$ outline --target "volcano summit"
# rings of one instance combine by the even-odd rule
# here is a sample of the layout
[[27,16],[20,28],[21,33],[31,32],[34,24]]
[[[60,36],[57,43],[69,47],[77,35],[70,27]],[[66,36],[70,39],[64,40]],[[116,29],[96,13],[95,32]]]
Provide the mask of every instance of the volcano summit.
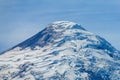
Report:
[[0,55],[0,80],[120,80],[120,52],[111,45],[111,44],[101,37],[90,32],[89,32],[78,24],[73,22],[65,21],[58,21],[50,24],[43,30],[32,37],[17,45],[7,51],[6,51]]

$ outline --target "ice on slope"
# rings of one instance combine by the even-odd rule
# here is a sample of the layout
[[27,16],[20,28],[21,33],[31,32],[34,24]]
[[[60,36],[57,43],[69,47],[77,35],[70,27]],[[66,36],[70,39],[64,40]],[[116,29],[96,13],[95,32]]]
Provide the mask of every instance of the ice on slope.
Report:
[[89,32],[80,26],[80,25],[73,22],[65,21],[58,21],[60,22],[55,22],[51,24],[46,28],[31,38],[19,44],[0,56],[0,79],[3,80],[119,80],[120,78],[120,56],[119,51],[118,51],[109,43],[104,39],[94,34]]

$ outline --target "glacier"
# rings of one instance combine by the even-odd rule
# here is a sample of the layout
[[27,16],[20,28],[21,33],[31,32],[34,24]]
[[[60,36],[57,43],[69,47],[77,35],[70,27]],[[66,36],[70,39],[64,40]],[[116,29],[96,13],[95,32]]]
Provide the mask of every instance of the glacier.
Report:
[[120,51],[119,51],[103,38],[90,32],[85,29],[80,25],[76,23],[68,21],[57,21],[50,24],[44,29],[32,37],[15,46],[1,54],[0,57],[0,80],[120,80]]

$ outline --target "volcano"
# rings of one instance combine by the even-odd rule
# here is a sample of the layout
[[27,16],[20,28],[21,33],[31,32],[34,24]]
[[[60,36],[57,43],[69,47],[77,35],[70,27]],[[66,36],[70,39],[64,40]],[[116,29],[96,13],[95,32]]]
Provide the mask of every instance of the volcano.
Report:
[[67,21],[57,21],[50,24],[44,29],[32,37],[15,46],[1,54],[0,57],[0,80],[120,80],[120,51],[119,51],[103,38],[90,32],[85,29],[80,25],[76,23]]

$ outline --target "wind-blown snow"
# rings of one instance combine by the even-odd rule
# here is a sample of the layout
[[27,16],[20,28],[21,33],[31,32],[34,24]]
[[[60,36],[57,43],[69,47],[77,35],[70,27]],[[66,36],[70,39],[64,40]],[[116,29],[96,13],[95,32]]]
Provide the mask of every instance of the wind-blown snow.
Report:
[[59,22],[54,22],[50,24],[43,30],[34,36],[30,38],[22,43],[19,44],[7,51],[1,55],[0,56],[0,80],[120,80],[120,52],[117,50],[109,43],[104,39],[86,30],[78,24],[73,22],[65,21],[57,21]]

